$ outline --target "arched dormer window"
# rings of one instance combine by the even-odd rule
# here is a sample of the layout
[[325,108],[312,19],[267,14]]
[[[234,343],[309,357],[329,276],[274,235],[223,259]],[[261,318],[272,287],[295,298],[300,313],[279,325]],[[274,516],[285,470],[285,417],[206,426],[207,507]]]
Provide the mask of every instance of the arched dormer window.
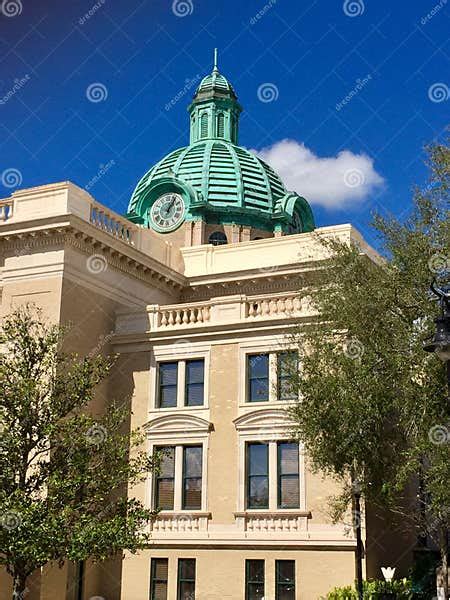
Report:
[[212,233],[211,233],[208,239],[208,243],[213,245],[215,246],[227,244],[227,239],[226,235],[222,232],[220,231],[216,231]]
[[217,119],[217,137],[222,138],[224,137],[225,131],[225,118],[223,113],[219,113]]
[[201,116],[200,123],[200,137],[205,139],[208,135],[208,115],[205,111]]

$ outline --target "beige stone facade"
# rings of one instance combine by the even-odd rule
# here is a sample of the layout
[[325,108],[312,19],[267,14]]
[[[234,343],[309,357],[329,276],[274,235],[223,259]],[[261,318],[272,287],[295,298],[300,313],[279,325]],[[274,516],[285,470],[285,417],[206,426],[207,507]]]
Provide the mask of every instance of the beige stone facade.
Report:
[[[86,564],[83,594],[77,595],[75,565],[48,566],[29,580],[29,600],[99,600],[143,600],[149,598],[152,558],[168,559],[167,600],[177,599],[179,558],[195,559],[195,600],[245,599],[246,560],[265,560],[265,600],[276,599],[276,561],[295,561],[295,598],[315,600],[334,586],[353,582],[355,538],[345,523],[333,525],[327,515],[327,498],[337,489],[335,483],[310,472],[303,448],[299,447],[299,507],[286,509],[277,508],[277,444],[291,437],[285,409],[289,402],[278,400],[274,382],[277,353],[286,346],[286,335],[295,323],[312,318],[307,292],[326,254],[317,236],[334,237],[359,243],[362,250],[373,252],[350,225],[320,228],[314,232],[255,240],[255,232],[239,230],[237,241],[223,246],[197,245],[192,223],[187,223],[175,234],[162,235],[137,226],[97,203],[87,192],[67,182],[17,192],[0,203],[0,279],[2,315],[21,302],[33,302],[42,307],[51,320],[72,325],[67,343],[77,352],[117,352],[121,354],[114,373],[99,391],[94,410],[101,411],[105,397],[132,397],[132,427],[145,427],[149,452],[160,446],[175,447],[174,509],[162,511],[151,527],[152,543],[136,555],[114,558],[103,565]],[[268,509],[248,509],[246,445],[253,442],[268,443]],[[183,446],[202,447],[201,505],[195,509],[183,510],[181,483],[183,476]],[[270,366],[270,395],[266,402],[247,402],[247,355],[267,352]],[[203,405],[185,406],[181,395],[186,385],[186,360],[204,360]],[[177,361],[177,406],[158,408],[158,364]],[[385,550],[381,542],[368,548],[368,575],[377,575]],[[146,484],[129,492],[154,507],[156,481],[150,476]],[[0,578],[0,600],[10,599],[8,576]]]

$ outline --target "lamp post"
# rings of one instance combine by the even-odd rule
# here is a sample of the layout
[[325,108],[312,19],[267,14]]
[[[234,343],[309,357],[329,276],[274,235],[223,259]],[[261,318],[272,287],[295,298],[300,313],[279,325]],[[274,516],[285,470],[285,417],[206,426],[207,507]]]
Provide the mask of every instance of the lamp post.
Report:
[[[450,289],[444,290],[436,287],[434,280],[429,288],[439,299],[441,310],[440,316],[435,319],[436,329],[433,338],[424,344],[424,350],[428,352],[433,352],[443,361],[446,366],[447,376],[449,412],[450,410]],[[442,567],[442,572],[443,594],[444,598],[448,598],[448,531],[445,525],[440,532],[441,539]],[[450,424],[447,424],[447,439],[450,440]]]

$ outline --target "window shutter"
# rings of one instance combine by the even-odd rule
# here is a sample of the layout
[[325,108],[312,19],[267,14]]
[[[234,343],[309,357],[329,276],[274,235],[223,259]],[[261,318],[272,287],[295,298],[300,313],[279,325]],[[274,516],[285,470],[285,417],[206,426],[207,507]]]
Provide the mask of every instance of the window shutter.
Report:
[[208,135],[208,115],[206,112],[201,115],[201,138],[206,138]]
[[223,113],[219,113],[218,115],[217,122],[217,136],[221,138],[225,137],[224,136],[224,115]]

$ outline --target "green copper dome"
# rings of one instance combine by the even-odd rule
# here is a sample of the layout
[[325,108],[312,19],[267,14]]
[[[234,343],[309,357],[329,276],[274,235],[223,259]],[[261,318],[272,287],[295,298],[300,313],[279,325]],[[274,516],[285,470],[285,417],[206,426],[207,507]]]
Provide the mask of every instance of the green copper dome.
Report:
[[203,220],[209,223],[224,224],[234,223],[270,231],[280,230],[286,232],[311,231],[314,227],[313,215],[307,201],[293,192],[288,192],[279,177],[272,168],[250,151],[237,145],[239,118],[241,110],[234,89],[224,76],[219,73],[215,59],[213,72],[202,80],[188,109],[190,114],[190,145],[176,150],[164,157],[145,174],[139,182],[130,200],[127,217],[132,221],[162,231],[152,220],[151,210],[154,203],[166,195],[175,194],[183,199],[185,209],[184,220]]

